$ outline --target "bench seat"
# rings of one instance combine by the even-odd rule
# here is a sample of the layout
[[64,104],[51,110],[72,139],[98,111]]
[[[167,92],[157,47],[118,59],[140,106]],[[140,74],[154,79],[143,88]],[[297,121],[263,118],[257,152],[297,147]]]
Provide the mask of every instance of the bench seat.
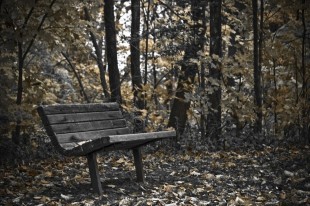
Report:
[[159,132],[141,133],[133,134],[117,135],[113,135],[106,137],[97,138],[97,139],[86,140],[79,142],[65,143],[61,145],[63,149],[61,153],[67,156],[81,156],[86,155],[89,153],[94,152],[98,150],[103,151],[110,151],[115,150],[130,149],[135,147],[139,147],[154,141],[169,137],[175,137],[176,134],[175,131],[161,131]]

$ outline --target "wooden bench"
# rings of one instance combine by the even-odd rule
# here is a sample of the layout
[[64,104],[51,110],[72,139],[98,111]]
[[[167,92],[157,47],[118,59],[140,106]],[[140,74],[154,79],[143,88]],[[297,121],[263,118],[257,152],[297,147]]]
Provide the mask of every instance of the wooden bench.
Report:
[[132,149],[134,158],[134,162],[138,181],[144,181],[141,147],[151,142],[176,136],[176,131],[167,131],[131,134],[121,111],[118,103],[99,103],[97,104],[79,104],[39,106],[37,110],[40,116],[46,131],[49,136],[54,147],[62,154],[68,156],[86,156],[87,160],[93,189],[101,195],[102,191],[98,169],[97,160],[97,151],[108,151],[124,149]]

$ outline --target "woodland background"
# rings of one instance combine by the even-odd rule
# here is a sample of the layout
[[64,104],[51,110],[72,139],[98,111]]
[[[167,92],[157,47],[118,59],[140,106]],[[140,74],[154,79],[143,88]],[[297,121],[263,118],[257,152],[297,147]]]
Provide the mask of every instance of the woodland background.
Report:
[[176,128],[179,134],[179,140],[185,140],[192,144],[228,147],[235,142],[250,138],[256,138],[268,141],[286,141],[304,143],[309,143],[310,98],[309,94],[310,28],[309,0],[288,1],[284,0],[203,1],[197,0],[126,0],[84,1],[62,0],[43,1],[37,0],[24,1],[10,0],[0,0],[0,106],[1,143],[11,141],[18,145],[31,145],[33,135],[41,131],[40,121],[35,108],[41,104],[70,103],[87,103],[107,101],[118,101],[129,115],[141,116],[145,121],[141,128],[146,131],[160,130],[167,126]]
[[[310,152],[309,148],[310,136],[310,4],[309,0],[117,0],[27,0],[0,0],[0,205],[7,205],[256,205],[310,205]],[[127,151],[119,151],[101,154],[98,159],[103,185],[104,195],[100,198],[90,189],[90,179],[85,158],[65,158],[56,153],[42,127],[36,109],[41,104],[89,103],[115,101],[120,103],[133,131],[155,131],[173,127],[178,131],[176,142],[160,142],[144,148],[144,166],[147,178],[145,183],[136,183],[132,154]]]

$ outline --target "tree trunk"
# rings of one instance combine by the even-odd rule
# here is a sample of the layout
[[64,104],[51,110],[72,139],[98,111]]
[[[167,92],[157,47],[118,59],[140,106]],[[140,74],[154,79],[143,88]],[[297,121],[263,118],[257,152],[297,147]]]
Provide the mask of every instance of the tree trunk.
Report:
[[222,0],[211,0],[210,3],[210,48],[211,64],[209,70],[209,79],[213,79],[212,80],[217,83],[209,83],[210,90],[214,91],[208,94],[210,106],[208,110],[207,121],[207,135],[210,139],[215,140],[219,138],[221,134],[221,93],[222,95],[221,86],[221,66],[220,61],[218,58],[222,57],[222,31],[221,33],[222,19],[221,10],[222,4]]
[[[154,91],[155,91],[155,90],[157,86],[158,81],[157,80],[157,76],[156,65],[155,60],[156,62],[155,51],[155,47],[157,39],[156,38],[156,21],[155,23],[156,15],[157,5],[154,5],[153,8],[153,15],[151,19],[151,23],[153,26],[152,30],[153,42],[154,47],[153,46],[152,53],[152,67],[153,83],[154,87],[153,85]],[[153,97],[156,108],[159,106],[159,101],[156,92],[155,92],[154,92]]]
[[264,84],[262,74],[263,55],[263,51],[264,33],[263,28],[264,30],[264,0],[260,0],[260,18],[259,29],[259,33],[258,52],[258,69],[260,80],[261,81],[260,84],[260,106],[259,111],[258,109],[260,119],[258,119],[260,124],[259,123],[259,128],[258,126],[260,133],[262,130],[262,125],[263,117],[262,113],[263,101],[263,86]]
[[[23,51],[23,43],[26,43],[24,42],[19,41],[17,42],[18,48],[18,85],[16,103],[19,108],[17,109],[21,110],[20,106],[22,105],[23,87],[23,80],[24,64],[25,60],[31,49],[39,32],[41,29],[47,17],[48,13],[45,13],[42,18],[37,28],[37,32],[34,34],[24,52]],[[16,124],[15,131],[12,132],[12,140],[15,144],[19,144],[20,143],[21,123],[22,119],[19,115],[17,118]],[[25,29],[32,14],[34,9],[34,7],[32,7],[29,11],[28,15],[23,24],[22,29]],[[57,0],[53,0],[49,5],[49,9],[51,9],[56,1]],[[23,30],[21,30],[19,34],[21,38],[23,35]]]
[[258,5],[257,0],[252,0],[253,18],[253,32],[254,36],[253,43],[253,56],[254,76],[254,102],[256,107],[255,111],[257,116],[256,119],[255,125],[255,129],[254,129],[256,133],[261,133],[262,131],[262,99],[261,78],[261,71],[259,65],[259,40],[258,19]]
[[142,109],[144,108],[144,103],[143,98],[139,95],[138,95],[142,88],[142,78],[140,68],[140,33],[139,35],[140,29],[140,0],[132,0],[131,3],[132,16],[131,33],[131,41],[130,45],[131,57],[131,69],[132,83],[134,94],[134,103],[137,108]]
[[105,23],[106,41],[106,48],[108,67],[109,76],[109,80],[111,95],[111,101],[115,101],[121,103],[122,101],[120,86],[120,75],[118,67],[117,53],[116,40],[115,17],[114,19],[114,0],[105,0],[104,3],[104,19]]
[[[201,62],[200,65],[200,86],[201,90],[200,99],[200,110],[201,108],[200,117],[200,125],[201,139],[203,140],[205,139],[206,131],[206,115],[205,110],[206,104],[205,100],[206,90],[206,68],[207,66],[205,62]],[[202,52],[205,53],[206,47],[204,46],[206,43],[206,39],[203,34],[206,32],[207,28],[207,19],[205,14],[205,10],[202,10],[203,13],[201,14],[203,27],[203,32],[199,39],[200,39],[200,44],[202,45]],[[205,9],[207,6],[207,2],[204,6]]]
[[[305,9],[303,8],[301,12],[301,17],[303,29],[302,40],[302,48],[301,63],[302,83],[302,87],[301,96],[305,102],[305,103],[302,109],[302,137],[305,142],[309,143],[310,141],[310,136],[309,131],[310,133],[309,118],[310,110],[309,106],[309,102],[308,89],[307,87],[308,83],[306,67],[306,47],[307,29],[305,13]],[[302,0],[302,5],[306,6],[306,0]]]
[[[192,36],[192,41],[186,45],[186,47],[182,65],[181,68],[182,72],[180,74],[178,78],[178,83],[176,93],[176,98],[173,99],[173,103],[169,119],[168,126],[177,129],[178,133],[182,134],[184,131],[187,119],[187,112],[190,106],[190,100],[185,100],[185,93],[191,93],[191,86],[193,85],[195,77],[198,71],[197,65],[190,60],[198,57],[197,52],[202,49],[205,43],[205,39],[204,36],[206,31],[205,27],[207,26],[198,22],[204,22],[205,14],[205,10],[207,5],[207,1],[191,0],[192,7],[192,18],[196,24],[191,28]],[[197,36],[199,40],[197,42]]]
[[148,46],[149,36],[149,23],[150,7],[150,0],[148,0],[148,4],[146,16],[145,23],[146,28],[145,35],[146,33],[145,42],[146,42],[145,45],[145,63],[144,67],[145,65],[144,81],[144,85],[147,84],[148,68],[148,53],[149,49],[148,48],[149,44]]
[[[22,47],[22,43],[20,42],[18,42],[18,86],[16,102],[17,106],[19,106],[20,107],[22,103],[23,85],[23,75],[24,63]],[[19,144],[20,142],[21,124],[21,118],[19,115],[17,118],[15,130],[12,135],[12,140],[15,144]],[[18,108],[19,110],[19,112],[21,112],[20,109],[22,108]]]

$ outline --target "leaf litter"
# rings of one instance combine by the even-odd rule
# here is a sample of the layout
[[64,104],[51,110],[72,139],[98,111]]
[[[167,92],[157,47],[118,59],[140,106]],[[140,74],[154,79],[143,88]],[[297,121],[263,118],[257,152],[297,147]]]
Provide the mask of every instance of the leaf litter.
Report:
[[143,163],[146,176],[146,180],[143,184],[135,182],[135,171],[132,154],[128,151],[117,151],[99,155],[98,163],[104,194],[100,197],[91,189],[86,159],[81,157],[75,158],[60,158],[36,159],[31,162],[15,166],[0,167],[0,205],[130,205],[163,205],[167,206],[182,205],[310,205],[310,154],[308,145],[302,148],[276,148],[265,146],[262,150],[247,150],[219,151],[215,152],[184,150],[180,151],[163,149],[151,152],[145,151]]

